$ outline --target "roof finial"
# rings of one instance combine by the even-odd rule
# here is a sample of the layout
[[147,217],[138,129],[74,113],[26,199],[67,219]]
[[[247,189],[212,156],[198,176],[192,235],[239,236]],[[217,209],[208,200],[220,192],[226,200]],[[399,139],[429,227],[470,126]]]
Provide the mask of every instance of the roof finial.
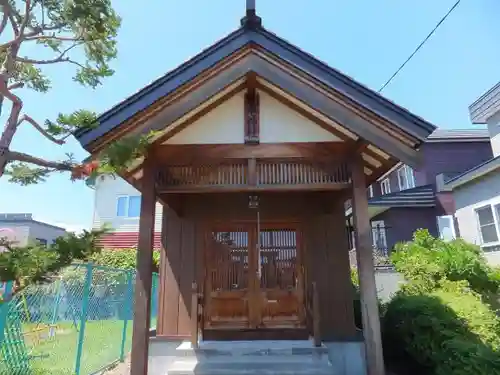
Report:
[[254,0],[246,0],[246,11],[248,16],[250,12],[251,13],[255,14],[256,8],[256,1]]
[[246,28],[253,29],[257,28],[261,26],[261,18],[256,15],[256,0],[246,0],[246,13],[245,17],[241,19],[241,25]]

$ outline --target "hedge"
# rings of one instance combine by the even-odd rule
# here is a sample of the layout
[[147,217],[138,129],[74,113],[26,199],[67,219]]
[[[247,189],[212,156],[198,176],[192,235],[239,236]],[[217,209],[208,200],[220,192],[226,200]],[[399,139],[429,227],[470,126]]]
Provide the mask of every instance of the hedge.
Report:
[[[91,260],[96,264],[115,268],[124,269],[136,269],[137,248],[128,248],[126,249],[105,249],[100,252],[93,255]],[[153,250],[153,268],[152,272],[158,272],[160,253],[158,250]]]
[[429,293],[411,294],[400,292],[387,304],[382,324],[385,351],[391,359],[398,358],[413,366],[417,364],[421,367],[419,371],[424,372],[424,368],[434,375],[500,375],[500,321],[494,312],[482,301],[480,296],[469,288],[467,282],[441,281],[435,290]]

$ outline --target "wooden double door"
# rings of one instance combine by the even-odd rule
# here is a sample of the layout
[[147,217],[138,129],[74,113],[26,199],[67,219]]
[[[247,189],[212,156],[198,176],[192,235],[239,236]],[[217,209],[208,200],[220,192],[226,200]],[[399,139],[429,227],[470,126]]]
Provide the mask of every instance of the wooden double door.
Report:
[[205,246],[204,329],[272,329],[303,328],[305,324],[304,291],[304,275],[301,257],[301,235],[299,225],[288,223],[228,223],[214,225],[207,229]]

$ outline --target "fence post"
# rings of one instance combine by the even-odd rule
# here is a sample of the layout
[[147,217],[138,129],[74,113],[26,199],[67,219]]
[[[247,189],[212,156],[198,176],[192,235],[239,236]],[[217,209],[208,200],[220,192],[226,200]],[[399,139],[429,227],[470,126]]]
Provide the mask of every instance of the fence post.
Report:
[[81,360],[83,349],[84,336],[89,304],[91,286],[92,282],[92,273],[93,267],[91,263],[87,263],[86,266],[86,275],[83,293],[81,317],[80,327],[78,341],[76,360],[75,369],[75,374],[80,375]]
[[127,293],[124,300],[127,304],[127,307],[124,312],[124,321],[122,334],[122,338],[120,356],[120,361],[123,362],[125,357],[125,347],[127,331],[128,321],[130,317],[131,307],[132,302],[133,304],[133,272],[128,270],[127,275]]
[[9,299],[12,293],[13,287],[13,281],[5,282],[3,296],[2,296],[4,301],[0,306],[0,345],[2,345],[4,340],[8,314],[10,303],[5,301]]

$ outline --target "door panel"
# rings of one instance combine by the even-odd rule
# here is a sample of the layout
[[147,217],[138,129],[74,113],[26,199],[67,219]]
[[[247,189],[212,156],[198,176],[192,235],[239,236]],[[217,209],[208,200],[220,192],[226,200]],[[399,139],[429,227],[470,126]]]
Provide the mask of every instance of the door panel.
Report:
[[303,303],[303,276],[300,257],[300,231],[293,225],[260,224],[254,223],[228,224],[215,227],[207,231],[205,258],[206,271],[205,284],[205,313],[204,326],[208,329],[218,328],[223,329],[246,328],[256,329],[261,328],[276,328],[299,327],[305,324],[305,315]]
[[205,324],[207,328],[218,326],[226,326],[227,328],[248,327],[250,320],[250,295],[252,288],[252,284],[250,275],[252,256],[249,250],[255,242],[251,238],[248,228],[242,227],[218,228],[207,233],[206,246],[206,297]]
[[268,227],[264,224],[261,229],[259,238],[260,254],[260,288],[261,304],[260,315],[261,325],[265,327],[296,327],[304,324],[302,281],[303,279],[300,264],[299,232],[296,227],[284,225]]

